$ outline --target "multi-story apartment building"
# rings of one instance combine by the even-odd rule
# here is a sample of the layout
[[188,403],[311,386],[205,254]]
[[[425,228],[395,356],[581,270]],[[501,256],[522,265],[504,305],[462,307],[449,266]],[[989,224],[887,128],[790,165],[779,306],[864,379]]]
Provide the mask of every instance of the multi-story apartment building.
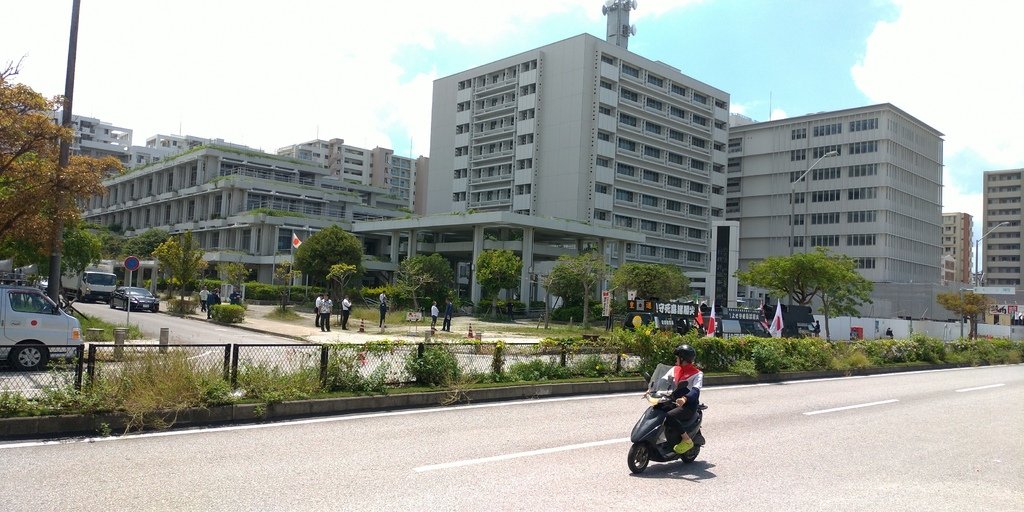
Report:
[[[943,282],[950,283],[970,284],[974,258],[972,243],[973,238],[972,231],[972,223],[973,219],[970,214],[958,212],[943,213],[942,237],[943,271]],[[946,267],[952,262],[952,268]]]
[[727,188],[726,218],[740,221],[740,267],[770,256],[785,255],[821,246],[855,258],[860,272],[875,283],[939,283],[942,248],[942,134],[891,104],[882,104],[773,121],[733,126],[730,131]]
[[[72,153],[80,155],[101,158],[111,156],[119,160],[123,165],[128,166],[130,162],[129,152],[132,145],[132,130],[127,128],[119,127],[96,118],[77,115],[72,115],[72,123],[75,135],[71,148]],[[51,113],[51,118],[57,124],[62,124],[63,110],[58,110]]]
[[417,175],[422,174],[430,159],[422,156],[416,159],[395,155],[393,150],[377,146],[371,150],[344,144],[344,140],[336,138],[328,141],[319,139],[289,146],[278,149],[277,154],[304,161],[327,169],[347,182],[356,184],[369,185],[389,190],[391,194],[406,201],[406,206],[410,211],[414,210]]
[[188,135],[172,135],[158,134],[146,139],[146,146],[132,146],[130,150],[130,159],[127,167],[134,168],[149,165],[171,156],[200,146],[209,144],[249,151],[256,151],[246,146],[226,142],[222,139],[210,139]]
[[[866,316],[948,318],[952,315],[934,300],[937,293],[957,288],[943,285],[942,238],[942,133],[889,103],[759,123],[744,118],[730,127],[726,217],[740,222],[740,268],[769,256],[783,256],[820,247],[853,257],[862,276],[875,283],[870,302],[859,309]],[[755,298],[764,294],[763,290],[740,288],[740,297]]]
[[627,243],[609,248],[614,258],[679,265],[691,278],[695,290],[702,295],[710,285],[712,221],[724,220],[726,146],[728,135],[729,94],[685,75],[664,63],[652,61],[606,41],[584,34],[439,79],[434,83],[431,144],[431,178],[427,184],[426,215],[472,211],[507,212],[529,216],[561,219],[639,234],[644,243]]
[[[398,209],[406,205],[404,201],[377,187],[347,183],[321,166],[251,150],[211,145],[169,157],[154,164],[106,181],[109,193],[91,199],[84,207],[83,218],[102,225],[120,226],[128,237],[151,228],[160,228],[176,234],[190,229],[206,252],[205,259],[210,262],[237,261],[256,269],[259,281],[270,282],[274,265],[288,259],[293,232],[303,239],[311,233],[330,225],[339,224],[349,230],[354,221],[387,219],[399,215]],[[380,252],[379,248],[369,247],[370,252]]]
[[992,286],[1021,286],[1023,275],[1021,261],[1023,254],[1021,242],[1024,232],[1022,225],[1022,202],[1024,195],[1022,190],[1024,169],[1012,170],[990,171],[984,172],[984,183],[983,198],[984,202],[983,219],[980,236],[983,250],[979,251],[982,256],[981,267],[982,279],[981,284]]

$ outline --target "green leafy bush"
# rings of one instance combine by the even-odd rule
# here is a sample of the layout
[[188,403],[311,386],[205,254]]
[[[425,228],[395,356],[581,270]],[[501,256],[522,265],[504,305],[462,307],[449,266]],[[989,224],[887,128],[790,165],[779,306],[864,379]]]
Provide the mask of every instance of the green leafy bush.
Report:
[[455,356],[444,345],[430,345],[424,348],[422,358],[416,353],[410,354],[406,361],[405,370],[414,377],[417,383],[431,387],[447,385],[457,380],[462,372]]
[[195,313],[199,305],[197,300],[193,300],[191,297],[187,297],[183,300],[179,298],[173,298],[168,301],[168,312],[173,315],[180,316],[190,315]]
[[366,361],[366,353],[359,351],[352,351],[350,347],[333,346],[329,350],[329,354],[325,385],[327,391],[344,391],[358,393],[386,393],[385,377],[389,366],[386,362],[379,364],[369,376],[364,376],[361,370]]
[[606,358],[596,354],[591,354],[575,359],[569,369],[569,373],[574,376],[594,378],[607,376],[613,374],[615,370],[615,361],[609,362]]
[[[568,305],[552,310],[550,316],[553,321],[566,322],[571,321],[578,324],[583,320],[583,305]],[[592,322],[602,319],[602,306],[600,301],[592,301],[590,304],[590,310],[588,320]]]
[[569,378],[571,375],[569,369],[562,366],[557,360],[553,360],[533,359],[535,360],[514,363],[507,369],[506,376],[509,381],[543,381]]
[[284,371],[276,366],[244,364],[239,368],[237,383],[238,389],[243,391],[245,396],[270,403],[309,398],[321,391],[321,386],[318,368],[308,366],[296,371]]
[[755,377],[758,373],[755,362],[751,360],[745,359],[736,361],[729,366],[729,371],[733,373],[750,377]]
[[211,317],[215,322],[222,323],[240,323],[244,321],[245,317],[245,308],[239,305],[225,304],[211,306]]

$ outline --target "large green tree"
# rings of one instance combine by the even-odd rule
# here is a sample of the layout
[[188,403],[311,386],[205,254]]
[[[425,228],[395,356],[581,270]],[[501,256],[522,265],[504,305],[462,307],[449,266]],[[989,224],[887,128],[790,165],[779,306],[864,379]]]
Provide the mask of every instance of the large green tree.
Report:
[[588,327],[589,315],[589,303],[594,291],[608,275],[610,268],[604,261],[603,255],[591,250],[575,256],[562,255],[551,271],[551,282],[554,288],[553,293],[557,290],[564,292],[576,286],[581,287],[583,310],[583,319],[582,324],[584,328]]
[[476,279],[482,288],[485,295],[492,299],[492,316],[497,316],[497,304],[498,296],[502,290],[513,288],[520,282],[522,269],[522,259],[509,250],[489,250],[481,252],[475,263],[475,269]]
[[363,247],[358,238],[336,225],[332,225],[309,236],[294,252],[293,259],[295,267],[315,282],[328,283],[328,275],[331,271],[331,266],[342,263],[356,267],[356,273],[351,277],[355,278],[363,273]]
[[977,328],[979,315],[983,315],[991,303],[991,299],[987,295],[976,294],[972,292],[959,293],[943,292],[936,295],[937,302],[946,309],[968,319],[970,326],[969,337],[973,339],[977,337]]
[[203,259],[204,251],[194,239],[191,231],[186,231],[185,233],[171,238],[156,248],[153,253],[159,262],[161,269],[169,276],[168,280],[173,290],[179,291],[182,302],[195,286],[203,269],[207,267],[207,262]]
[[828,320],[830,316],[858,314],[857,307],[868,300],[874,286],[856,271],[854,260],[848,256],[835,254],[822,247],[817,247],[815,251],[788,256],[770,257],[752,264],[746,271],[738,271],[736,274],[741,284],[763,288],[771,295],[778,297],[789,296],[794,303],[810,306],[815,298],[822,302],[826,323],[826,336],[828,336]]
[[400,266],[396,280],[398,285],[404,288],[412,298],[414,310],[419,310],[418,299],[420,295],[429,299],[441,301],[449,297],[454,280],[454,274],[450,264],[444,257],[436,253],[431,255],[419,255],[403,260]]
[[680,267],[666,264],[625,263],[613,272],[612,283],[617,290],[636,290],[638,298],[659,298],[665,300],[686,296],[689,292],[689,280],[685,275]]

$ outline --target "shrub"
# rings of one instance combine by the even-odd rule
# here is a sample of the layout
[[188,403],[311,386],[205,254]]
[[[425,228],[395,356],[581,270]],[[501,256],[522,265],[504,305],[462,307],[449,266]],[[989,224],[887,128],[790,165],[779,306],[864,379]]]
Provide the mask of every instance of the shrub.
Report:
[[[694,333],[683,336],[673,333],[656,330],[652,325],[643,325],[633,331],[615,328],[612,336],[613,340],[619,343],[624,352],[637,356],[641,360],[637,371],[650,373],[659,364],[674,364],[675,360],[673,353],[676,346],[683,343],[696,344],[698,339]],[[698,365],[702,361],[703,355],[698,348]]]
[[239,368],[237,384],[239,389],[247,396],[270,404],[290,400],[304,399],[313,396],[321,390],[318,368],[307,367],[291,372],[286,372],[275,366],[246,364]]
[[507,371],[506,375],[510,381],[541,381],[570,378],[570,373],[568,369],[561,366],[559,362],[554,360],[535,359],[527,362],[520,362],[512,364]]
[[750,377],[755,377],[758,373],[754,361],[747,359],[739,360],[730,365],[729,370],[730,372]]
[[444,345],[430,345],[424,348],[422,357],[414,353],[407,358],[405,366],[406,371],[415,378],[417,383],[431,387],[447,385],[457,380],[462,372],[454,355]]
[[759,373],[777,373],[785,368],[785,355],[780,344],[770,342],[756,343],[751,350],[751,356],[756,368]]
[[[566,322],[571,320],[575,323],[582,323],[583,315],[583,305],[568,305],[552,310],[550,314],[553,321]],[[588,319],[591,323],[602,318],[602,306],[600,301],[594,301],[590,303],[590,311]]]
[[240,323],[244,321],[245,317],[245,308],[239,305],[225,304],[211,306],[211,317],[215,322],[222,323]]
[[361,369],[366,359],[358,352],[352,352],[348,347],[334,346],[329,348],[329,355],[325,385],[327,391],[343,391],[359,393],[382,393],[386,392],[385,378],[389,365],[381,362],[367,378],[363,376]]
[[593,378],[606,376],[614,373],[614,362],[609,363],[600,354],[592,354],[583,356],[574,361],[569,370],[570,375]]
[[168,312],[173,315],[178,316],[182,316],[194,314],[198,308],[198,301],[194,300],[190,297],[186,297],[184,300],[177,298],[173,298],[168,301]]

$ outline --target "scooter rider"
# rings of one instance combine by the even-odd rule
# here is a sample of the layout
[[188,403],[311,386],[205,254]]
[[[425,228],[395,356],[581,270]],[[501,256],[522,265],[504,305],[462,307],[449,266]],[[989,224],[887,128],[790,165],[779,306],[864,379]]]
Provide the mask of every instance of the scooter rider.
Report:
[[673,441],[677,436],[681,436],[678,444],[674,445],[673,449],[676,453],[683,454],[693,448],[694,443],[687,433],[681,431],[683,426],[694,418],[699,406],[700,391],[703,384],[703,373],[694,363],[696,356],[694,348],[687,344],[682,344],[675,348],[676,365],[673,369],[676,388],[671,397],[677,406],[668,413],[668,419],[666,423],[666,436],[669,441]]

